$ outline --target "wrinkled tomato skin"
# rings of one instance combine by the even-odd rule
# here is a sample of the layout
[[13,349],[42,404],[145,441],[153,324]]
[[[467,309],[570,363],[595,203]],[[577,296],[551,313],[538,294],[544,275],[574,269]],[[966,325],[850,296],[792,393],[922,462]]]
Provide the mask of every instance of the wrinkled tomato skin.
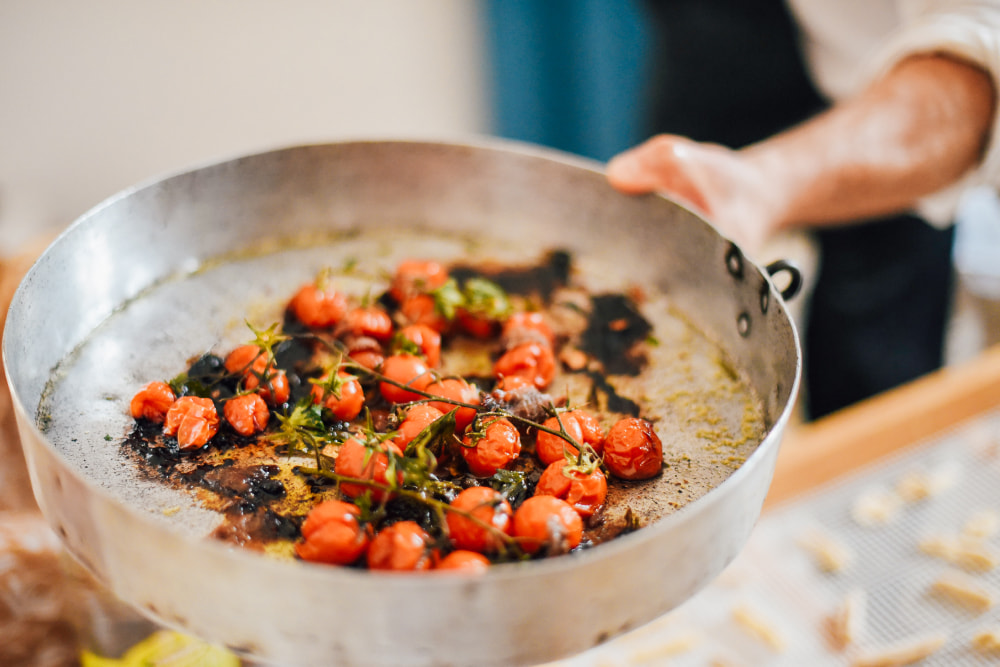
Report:
[[291,299],[289,303],[289,309],[299,322],[310,328],[326,328],[338,324],[346,314],[348,306],[347,299],[343,294],[333,291],[323,290],[311,283],[302,286]]
[[[433,380],[433,376],[422,358],[413,355],[403,353],[389,356],[385,359],[381,367],[381,374],[391,380],[409,386],[418,391],[423,391]],[[379,385],[380,392],[385,399],[393,403],[406,403],[419,400],[423,397],[419,394],[383,381]]]
[[340,399],[331,393],[324,398],[324,387],[317,385],[312,386],[311,394],[314,404],[322,404],[331,411],[336,418],[347,422],[358,416],[363,408],[365,400],[364,392],[358,379],[343,371],[339,371],[337,375],[344,380],[339,389]]
[[[568,435],[577,442],[590,445],[599,455],[602,451],[604,435],[599,422],[590,414],[582,410],[573,410],[554,417],[547,419],[542,425],[558,432],[560,420]],[[563,460],[567,451],[571,457],[578,454],[577,448],[561,437],[540,430],[536,439],[536,455],[543,463],[548,464]]]
[[505,378],[513,376],[522,376],[526,378],[539,389],[546,389],[554,378],[556,370],[555,359],[551,347],[535,342],[525,342],[517,345],[508,350],[494,365],[494,375],[499,378]]
[[211,399],[191,396],[177,398],[168,411],[165,419],[163,432],[167,435],[176,435],[179,447],[183,449],[191,449],[203,446],[214,436],[218,429],[219,419],[216,409]]
[[408,323],[424,325],[440,333],[446,333],[450,327],[448,320],[438,311],[434,298],[427,294],[416,294],[406,298],[400,305],[399,312]]
[[348,565],[355,562],[367,551],[370,541],[368,533],[359,522],[360,510],[356,505],[342,501],[332,500],[322,502],[311,509],[302,526],[303,541],[295,545],[296,554],[303,560],[334,565]]
[[[509,504],[500,493],[492,488],[479,486],[465,489],[450,503],[450,507],[469,514],[481,523],[494,528],[500,533],[509,535],[512,529],[512,510]],[[445,515],[450,538],[457,549],[485,553],[493,553],[502,546],[502,536],[493,533],[473,520],[456,512],[449,512]]]
[[604,440],[603,460],[609,471],[620,479],[635,480],[648,479],[660,473],[663,463],[662,444],[651,423],[640,418],[626,418],[613,425],[609,430]]
[[348,356],[354,361],[370,370],[375,370],[384,363],[385,357],[381,351],[366,349],[351,351]]
[[532,555],[543,549],[552,554],[567,552],[580,544],[583,529],[582,520],[578,512],[566,502],[556,497],[544,495],[534,495],[523,502],[514,515],[514,534],[523,550]]
[[130,403],[130,413],[134,419],[146,419],[152,422],[162,424],[169,409],[176,399],[174,392],[166,382],[155,381],[149,383],[134,396]]
[[405,451],[410,442],[422,431],[428,426],[443,415],[441,411],[428,404],[416,404],[408,409],[403,420],[397,430],[397,436],[392,440],[401,451]]
[[382,343],[388,342],[392,335],[393,331],[392,319],[383,309],[373,306],[355,308],[347,312],[337,331],[341,333],[348,333],[358,336],[367,336],[375,339]]
[[429,292],[442,286],[447,282],[449,275],[445,266],[436,261],[431,260],[409,259],[399,263],[388,290],[390,295],[397,303],[401,303],[408,297],[415,295]]
[[367,553],[367,562],[370,570],[419,571],[431,569],[436,559],[433,551],[430,546],[430,539],[426,532],[414,521],[401,521],[385,528],[372,540]]
[[565,501],[571,506],[584,518],[592,516],[605,502],[608,490],[606,477],[598,467],[589,474],[579,471],[565,471],[567,461],[561,460],[549,465],[542,474],[536,486],[535,495],[544,495],[556,497]]
[[[372,451],[355,438],[349,438],[340,447],[334,466],[334,473],[355,479],[371,481],[388,486],[389,482],[387,476],[388,458],[386,450],[401,457],[402,453],[393,443],[382,443],[381,451]],[[362,484],[353,484],[349,482],[341,482],[340,490],[346,497],[355,498],[370,489],[374,501],[381,502],[390,498],[392,494],[381,489],[372,488]],[[402,477],[400,472],[397,482],[401,483]]]
[[519,343],[533,340],[537,342],[544,342],[550,347],[554,346],[555,336],[541,312],[523,311],[512,314],[503,324],[501,335],[505,342],[512,346]]
[[521,449],[520,434],[510,421],[504,418],[497,418],[486,422],[482,437],[475,437],[470,433],[464,437],[461,452],[472,474],[482,477],[491,476],[519,456]]
[[[470,405],[480,405],[479,390],[462,378],[446,378],[437,382],[431,383],[424,388],[425,392],[434,396],[450,399]],[[462,407],[443,401],[432,401],[428,404],[446,414],[457,408],[456,416],[456,433],[462,434],[476,417],[477,409],[470,407]]]
[[410,341],[420,348],[421,352],[425,358],[428,366],[432,368],[436,367],[440,364],[441,346],[441,336],[439,332],[429,326],[422,324],[414,324],[403,327],[399,332],[400,336]]
[[499,323],[495,320],[468,311],[464,309],[459,309],[456,313],[456,321],[461,330],[472,337],[484,340],[489,339],[495,336],[499,328]]
[[263,374],[266,369],[268,360],[266,354],[256,345],[248,344],[237,347],[226,356],[224,366],[229,373],[234,374]]
[[241,435],[250,436],[265,429],[269,420],[270,412],[264,400],[256,392],[237,396],[225,402],[223,409],[223,413],[226,420],[235,431]]
[[485,572],[490,566],[490,561],[486,557],[479,553],[473,551],[463,550],[455,550],[450,553],[439,562],[436,569],[439,570],[452,570],[459,571],[470,574],[477,574]]
[[261,384],[261,379],[255,374],[246,375],[244,379],[244,387],[249,391],[257,390],[266,403],[273,406],[283,405],[290,399],[291,393],[290,385],[287,376],[284,371],[272,369],[267,373],[267,380]]

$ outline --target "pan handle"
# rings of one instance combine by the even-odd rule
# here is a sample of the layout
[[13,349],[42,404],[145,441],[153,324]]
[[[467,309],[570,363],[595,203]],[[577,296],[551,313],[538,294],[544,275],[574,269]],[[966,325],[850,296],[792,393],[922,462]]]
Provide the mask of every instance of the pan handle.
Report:
[[787,301],[795,297],[799,292],[803,283],[801,272],[795,264],[787,260],[780,259],[768,264],[765,268],[770,277],[774,278],[776,274],[784,272],[788,274],[789,278],[789,282],[785,288],[779,291],[782,298]]

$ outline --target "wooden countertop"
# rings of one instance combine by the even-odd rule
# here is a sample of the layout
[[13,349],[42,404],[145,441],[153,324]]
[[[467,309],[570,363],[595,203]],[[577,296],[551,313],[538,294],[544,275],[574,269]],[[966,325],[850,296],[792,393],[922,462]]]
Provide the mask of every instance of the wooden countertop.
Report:
[[766,509],[954,426],[966,419],[1000,406],[1000,346],[987,350],[969,362],[945,368],[905,385],[811,423],[790,427],[783,440],[772,484],[765,503]]

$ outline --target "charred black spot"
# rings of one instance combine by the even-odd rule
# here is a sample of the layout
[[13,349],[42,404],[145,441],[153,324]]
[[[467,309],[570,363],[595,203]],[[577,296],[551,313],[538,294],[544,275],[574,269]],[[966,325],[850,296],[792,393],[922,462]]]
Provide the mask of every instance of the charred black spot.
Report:
[[485,278],[497,284],[507,293],[528,296],[537,296],[545,302],[549,302],[554,291],[567,285],[572,264],[572,257],[569,252],[558,250],[547,253],[538,265],[519,267],[505,267],[493,269],[480,266],[457,265],[450,268],[450,274],[461,286],[470,278],[477,277]]
[[652,330],[652,326],[642,315],[632,300],[621,294],[602,294],[591,297],[591,311],[589,315],[587,327],[581,338],[581,349],[601,362],[607,374],[638,375],[647,364],[647,359],[638,346],[647,340]]

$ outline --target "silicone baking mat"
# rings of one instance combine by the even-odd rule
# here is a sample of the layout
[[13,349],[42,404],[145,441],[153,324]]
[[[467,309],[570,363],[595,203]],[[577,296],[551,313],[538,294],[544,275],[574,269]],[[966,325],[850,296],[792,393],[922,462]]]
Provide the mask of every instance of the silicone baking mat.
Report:
[[[928,666],[1000,665],[1000,648],[988,644],[1000,634],[1000,480],[1000,410],[978,418],[764,514],[740,555],[712,585],[672,613],[598,648],[556,664],[567,667],[631,665],[830,666],[909,663],[875,660],[884,650],[926,640],[941,646],[917,664]],[[845,647],[833,642],[828,621],[851,595],[864,608],[853,641]],[[948,597],[934,586],[943,577],[962,576],[961,585],[980,596],[972,599]]]

